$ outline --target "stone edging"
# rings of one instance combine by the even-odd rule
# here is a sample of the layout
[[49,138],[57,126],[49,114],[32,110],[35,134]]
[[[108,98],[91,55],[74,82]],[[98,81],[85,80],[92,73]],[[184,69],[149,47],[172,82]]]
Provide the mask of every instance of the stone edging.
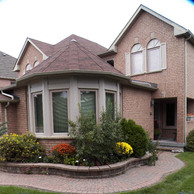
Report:
[[129,168],[133,168],[133,167],[145,165],[146,161],[148,161],[151,156],[151,154],[147,154],[141,158],[130,158],[126,161],[120,162],[114,164],[99,166],[90,167],[82,166],[74,166],[62,164],[44,163],[0,163],[0,171],[13,173],[26,174],[41,174],[56,175],[68,177],[73,178],[105,178],[114,176],[122,174],[126,172]]

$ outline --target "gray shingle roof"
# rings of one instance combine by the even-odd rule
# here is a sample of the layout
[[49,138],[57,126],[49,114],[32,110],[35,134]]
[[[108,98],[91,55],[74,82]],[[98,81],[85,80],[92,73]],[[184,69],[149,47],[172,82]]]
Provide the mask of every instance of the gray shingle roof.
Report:
[[16,61],[16,58],[13,57],[7,54],[0,51],[0,78],[7,79],[16,79],[17,77],[17,73],[12,71]]

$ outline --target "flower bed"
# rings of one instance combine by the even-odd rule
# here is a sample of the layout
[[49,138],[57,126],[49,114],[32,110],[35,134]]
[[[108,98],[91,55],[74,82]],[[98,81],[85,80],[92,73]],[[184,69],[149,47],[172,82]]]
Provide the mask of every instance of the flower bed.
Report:
[[26,174],[39,174],[52,175],[56,175],[68,177],[73,178],[105,178],[114,176],[119,175],[124,173],[129,169],[137,166],[141,166],[146,164],[151,156],[151,154],[146,154],[146,155],[140,158],[130,158],[124,161],[113,164],[108,165],[96,166],[92,167],[80,166],[74,166],[62,164],[42,163],[16,163],[4,162],[0,163],[0,171],[13,173]]

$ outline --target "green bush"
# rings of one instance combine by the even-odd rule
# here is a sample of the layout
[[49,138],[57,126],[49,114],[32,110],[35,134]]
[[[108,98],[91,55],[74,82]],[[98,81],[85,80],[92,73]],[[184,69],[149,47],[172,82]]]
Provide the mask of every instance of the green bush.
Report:
[[147,135],[145,131],[141,126],[136,124],[134,121],[129,119],[128,121],[124,118],[123,118],[120,123],[121,123],[122,134],[123,136],[123,140],[128,143],[132,146],[133,150],[134,151],[133,156],[137,157],[141,157],[145,155],[145,154],[148,149],[149,140]]
[[45,154],[45,149],[38,143],[36,137],[30,134],[21,135],[11,134],[9,135],[3,135],[3,136],[0,140],[0,159],[1,161],[16,162],[40,162],[44,156]]
[[92,115],[86,116],[80,113],[80,116],[77,122],[74,122],[70,121],[71,130],[70,135],[75,138],[75,145],[77,153],[77,157],[82,161],[84,160],[88,165],[102,165],[111,162],[115,162],[115,159],[116,160],[114,156],[115,148],[116,143],[120,141],[121,139],[120,127],[121,128],[119,121],[119,118],[113,120],[111,115],[105,112],[102,112],[100,120],[100,125],[96,124],[96,121]]
[[1,136],[7,132],[7,128],[6,124],[8,123],[4,122],[2,123],[0,123],[0,136]]
[[190,151],[194,152],[194,130],[190,131],[186,139],[186,148],[189,152]]

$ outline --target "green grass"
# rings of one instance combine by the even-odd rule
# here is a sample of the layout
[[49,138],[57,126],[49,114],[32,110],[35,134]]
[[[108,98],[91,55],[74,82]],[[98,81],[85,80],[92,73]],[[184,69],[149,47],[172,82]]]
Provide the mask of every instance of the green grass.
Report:
[[12,186],[0,186],[0,194],[58,194],[55,192],[49,192],[37,190],[34,189],[24,188]]
[[178,155],[177,156],[177,157],[186,163],[186,167],[185,167],[178,171],[166,177],[165,180],[160,183],[150,187],[143,189],[135,191],[129,192],[125,192],[125,194],[177,194],[182,191],[185,191],[181,193],[188,194],[194,194],[194,152],[186,152]]

